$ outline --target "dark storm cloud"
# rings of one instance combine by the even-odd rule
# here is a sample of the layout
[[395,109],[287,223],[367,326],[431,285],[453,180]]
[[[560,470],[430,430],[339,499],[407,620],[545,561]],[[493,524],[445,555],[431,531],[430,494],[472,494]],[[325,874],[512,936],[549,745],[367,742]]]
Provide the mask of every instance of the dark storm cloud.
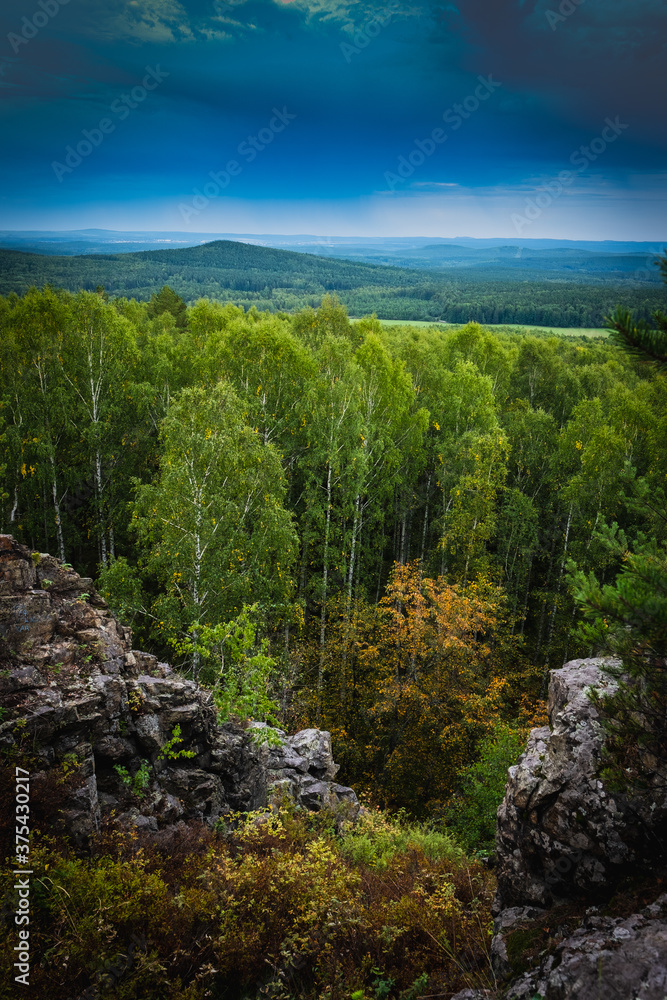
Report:
[[660,0],[562,0],[527,0],[523,3],[493,3],[488,0],[460,0],[458,30],[469,46],[466,61],[470,67],[492,60],[497,72],[513,86],[537,94],[552,113],[579,123],[592,123],[612,112],[632,117],[633,128],[662,146],[667,139],[665,106],[663,97],[667,62],[667,6]]
[[[240,143],[264,126],[275,105],[297,115],[293,125],[235,183],[234,198],[338,201],[371,197],[387,188],[385,177],[439,126],[448,110],[472,95],[479,77],[491,75],[502,84],[392,193],[418,198],[465,189],[487,199],[527,190],[567,165],[571,153],[598,134],[607,116],[621,115],[628,125],[621,140],[591,165],[581,183],[592,199],[625,190],[656,189],[664,172],[665,114],[662,106],[667,10],[659,0],[500,0],[468,0],[439,4],[337,0],[99,0],[45,0],[56,13],[36,30],[29,25],[39,1],[22,0],[21,7],[0,14],[0,93],[5,130],[13,141],[2,176],[7,199],[23,199],[62,209],[132,188],[131,197],[147,190],[176,204],[235,153]],[[113,101],[139,83],[148,65],[161,65],[169,76],[77,171],[76,184],[55,185],[51,163],[107,112]]]

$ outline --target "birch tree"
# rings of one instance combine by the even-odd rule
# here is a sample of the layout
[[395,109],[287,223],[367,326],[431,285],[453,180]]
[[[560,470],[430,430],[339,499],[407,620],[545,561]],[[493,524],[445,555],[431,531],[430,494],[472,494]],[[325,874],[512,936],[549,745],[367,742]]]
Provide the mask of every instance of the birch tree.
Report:
[[155,575],[163,592],[152,605],[157,632],[175,647],[187,639],[193,644],[192,667],[196,678],[200,664],[198,642],[202,625],[214,625],[238,614],[244,606],[260,598],[265,608],[290,597],[291,569],[297,551],[297,540],[290,515],[284,508],[285,482],[277,452],[244,422],[244,405],[228,384],[221,382],[211,390],[194,388],[184,390],[171,406],[163,424],[159,473],[154,484],[138,485],[133,522],[141,542],[149,547],[145,567]]
[[[33,288],[12,310],[3,333],[3,374],[6,378],[7,407],[12,416],[8,437],[13,455],[13,494],[9,521],[12,527],[22,511],[30,516],[32,538],[43,536],[43,546],[47,549],[54,534],[57,554],[64,561],[66,557],[63,506],[71,473],[67,461],[67,417],[66,394],[59,363],[63,332],[69,319],[68,297],[56,295],[50,288],[40,292]],[[36,503],[28,494],[41,493],[41,503]]]
[[61,357],[62,376],[67,384],[72,401],[70,418],[83,443],[88,465],[87,475],[91,475],[94,487],[94,534],[97,540],[99,561],[105,569],[115,553],[113,498],[114,473],[122,448],[122,430],[129,414],[123,390],[128,384],[135,362],[136,350],[130,324],[97,294],[82,292],[77,295],[73,303],[72,318],[64,333]]

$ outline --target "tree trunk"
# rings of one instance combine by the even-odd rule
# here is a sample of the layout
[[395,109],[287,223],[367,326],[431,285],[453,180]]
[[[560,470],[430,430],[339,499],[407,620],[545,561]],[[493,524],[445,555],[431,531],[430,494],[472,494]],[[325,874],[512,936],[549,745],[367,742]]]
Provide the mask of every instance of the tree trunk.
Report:
[[299,583],[299,589],[298,594],[300,598],[304,597],[306,582],[307,556],[308,546],[308,536],[307,532],[304,532],[302,543],[302,552],[301,567]]
[[528,571],[526,585],[523,610],[522,614],[520,630],[520,634],[523,638],[524,633],[525,623],[527,615],[527,610],[530,593],[530,585],[532,572],[533,556],[531,555]]
[[401,521],[400,557],[399,561],[401,565],[405,565],[406,533],[407,512],[404,508]]
[[198,631],[196,628],[191,631],[191,637],[193,645],[193,654],[192,658],[193,676],[195,683],[197,682],[200,668],[200,652],[197,645]]
[[381,543],[379,557],[379,565],[376,594],[376,605],[379,603],[384,563],[384,551],[385,529],[385,524],[383,519]]
[[63,563],[66,559],[60,507],[58,496],[55,458],[51,453],[50,458],[52,469],[52,494],[55,517],[56,528],[59,553],[59,557]]
[[325,523],[325,531],[323,561],[323,581],[320,632],[320,649],[317,684],[317,721],[319,726],[321,720],[323,687],[326,619],[326,610],[328,579],[328,554],[331,512],[331,483],[332,473],[331,466],[329,462],[327,472],[327,505]]
[[[546,597],[543,602],[538,631],[537,642],[533,662],[533,666],[537,667],[539,656],[541,651],[546,615]],[[546,579],[543,591],[548,592],[552,576],[554,557],[554,552],[556,535],[554,529],[549,555],[549,560]]]
[[555,623],[555,619],[562,582],[568,547],[573,507],[573,504],[570,504],[566,529],[563,553],[560,566],[558,579],[551,616],[547,645],[547,652],[545,666],[545,674],[542,687],[545,695],[546,693],[546,685],[551,652],[551,646],[553,638]]
[[18,488],[15,484],[14,491],[14,495],[12,507],[10,513],[10,523],[12,523],[16,520],[18,508]]
[[343,646],[341,658],[341,672],[339,685],[341,710],[345,709],[347,689],[347,658],[349,642],[349,633],[353,587],[357,533],[360,520],[360,494],[356,495],[352,534],[350,558],[348,569],[347,589],[345,619]]
[[351,544],[350,560],[348,569],[347,604],[347,614],[349,619],[349,611],[352,599],[353,583],[353,577],[355,565],[356,547],[357,536],[360,518],[360,497],[358,493],[355,502],[355,506]]
[[103,501],[103,490],[102,473],[101,456],[98,448],[96,449],[95,460],[95,482],[97,506],[98,526],[98,532],[102,565],[106,568],[108,564],[106,536],[102,507]]
[[425,545],[426,541],[429,511],[429,500],[431,480],[431,474],[429,474],[427,482],[426,493],[426,498],[424,518],[422,532],[420,563],[423,565],[425,553]]

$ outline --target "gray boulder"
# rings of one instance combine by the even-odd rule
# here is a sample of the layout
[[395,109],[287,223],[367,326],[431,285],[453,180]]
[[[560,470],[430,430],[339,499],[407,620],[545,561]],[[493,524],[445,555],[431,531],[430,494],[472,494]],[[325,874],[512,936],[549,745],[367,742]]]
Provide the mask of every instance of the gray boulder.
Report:
[[650,907],[625,919],[593,916],[586,917],[579,928],[563,940],[539,966],[514,981],[504,995],[504,1000],[532,1000],[536,995],[549,1000],[664,1000],[667,993],[667,895],[663,895]]

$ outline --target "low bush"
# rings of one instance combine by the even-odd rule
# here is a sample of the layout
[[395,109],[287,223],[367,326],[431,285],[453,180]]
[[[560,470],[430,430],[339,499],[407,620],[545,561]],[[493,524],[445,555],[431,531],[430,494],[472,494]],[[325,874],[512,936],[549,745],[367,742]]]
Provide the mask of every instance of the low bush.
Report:
[[[357,827],[337,833],[334,816],[283,809],[231,817],[217,833],[200,828],[147,838],[110,827],[94,843],[92,856],[78,857],[64,841],[37,837],[32,849],[31,941],[34,956],[30,982],[37,994],[56,1000],[115,997],[126,1000],[274,999],[354,998],[361,1000],[416,1000],[420,995],[451,993],[466,986],[489,986],[490,905],[494,886],[489,872],[466,857],[447,836],[372,812]],[[14,996],[11,968],[16,929],[11,918],[13,875],[7,874],[0,882],[5,904],[2,931],[2,1000]]]
[[364,815],[358,825],[347,834],[341,845],[342,854],[354,863],[380,870],[384,870],[396,855],[414,851],[421,852],[431,861],[450,861],[460,864],[465,858],[464,852],[448,833],[430,829],[427,824],[409,823],[401,813],[393,818],[377,809]]

